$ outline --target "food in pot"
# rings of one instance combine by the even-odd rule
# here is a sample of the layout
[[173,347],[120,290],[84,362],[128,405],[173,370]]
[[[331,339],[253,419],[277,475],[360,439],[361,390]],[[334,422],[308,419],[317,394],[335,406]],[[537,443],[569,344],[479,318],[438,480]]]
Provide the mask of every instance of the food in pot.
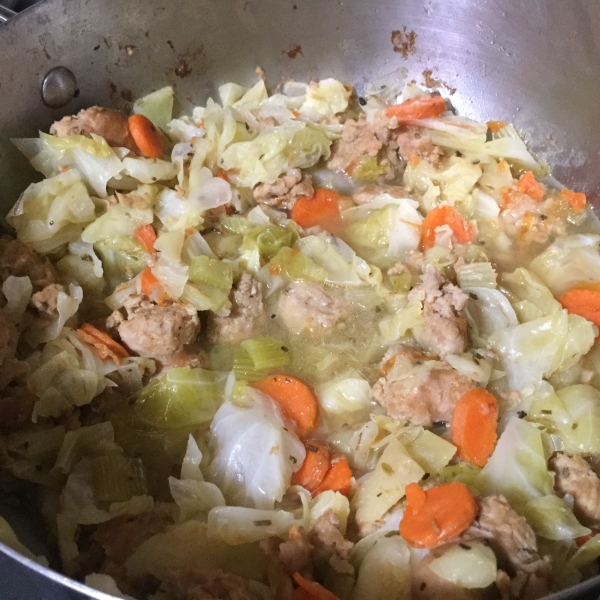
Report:
[[[1,239],[0,383],[2,486],[6,497],[35,499],[67,574],[124,597],[181,600],[200,598],[326,600],[472,598],[538,598],[595,574],[600,550],[600,353],[595,343],[600,325],[600,228],[584,194],[555,186],[509,123],[481,123],[456,115],[449,100],[393,78],[373,83],[360,97],[336,79],[286,84],[269,95],[262,79],[249,89],[232,83],[190,114],[173,118],[173,90],[167,87],[138,100],[131,116],[95,106],[58,122],[38,138],[14,141],[45,178],[27,188],[6,218],[14,233]],[[2,522],[1,540],[27,553],[7,524]]]

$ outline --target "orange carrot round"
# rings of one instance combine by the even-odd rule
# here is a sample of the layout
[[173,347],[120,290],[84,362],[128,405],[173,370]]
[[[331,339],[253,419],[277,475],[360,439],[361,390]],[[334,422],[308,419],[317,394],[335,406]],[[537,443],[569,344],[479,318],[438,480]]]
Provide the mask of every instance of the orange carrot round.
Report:
[[321,484],[330,467],[330,454],[327,445],[322,442],[314,440],[309,440],[304,443],[306,451],[306,456],[301,468],[292,475],[291,485],[299,485],[305,488],[312,494]]
[[458,243],[465,244],[470,242],[474,239],[475,233],[472,226],[459,214],[453,206],[447,205],[441,205],[432,209],[425,218],[421,226],[421,243],[424,248],[432,248],[435,244],[436,229],[445,225],[449,226]]
[[77,334],[81,341],[96,348],[99,357],[103,360],[110,357],[116,364],[120,365],[124,359],[130,356],[126,349],[113,339],[106,333],[98,329],[89,323],[83,323],[77,331]]
[[134,232],[134,236],[139,243],[149,252],[154,252],[154,244],[157,238],[156,234],[153,228],[150,224],[145,224],[147,225],[142,225],[136,228]]
[[567,291],[559,300],[561,304],[569,313],[578,315],[590,321],[600,328],[600,283],[596,282],[590,282],[590,283],[575,287]]
[[[309,597],[314,600],[339,600],[339,598],[318,583],[307,579],[298,573],[296,572],[293,576],[294,580],[298,585],[301,588],[308,593]],[[301,598],[305,598],[308,596],[301,596]]]
[[130,132],[133,139],[143,156],[150,158],[162,158],[162,140],[158,131],[151,121],[146,117],[140,114],[133,114],[128,119],[128,123]]
[[487,122],[488,130],[492,133],[496,133],[503,129],[506,125],[507,123],[503,121],[489,121]]
[[461,459],[472,463],[480,467],[484,466],[494,449],[497,438],[497,432],[498,410],[496,398],[485,389],[474,389],[463,395],[458,402],[453,413],[451,427],[452,440],[457,449]]
[[517,187],[520,192],[527,195],[536,201],[542,201],[544,194],[544,186],[535,179],[535,177],[531,171],[526,171],[520,178],[517,184]]
[[440,96],[418,96],[405,101],[397,105],[387,107],[385,111],[387,116],[392,117],[397,117],[398,120],[410,120],[437,117],[446,111],[446,101]]
[[576,213],[580,213],[585,207],[587,200],[585,194],[580,192],[576,192],[566,189],[562,189],[558,195],[562,199],[566,200],[571,206]]
[[315,226],[319,226],[331,232],[340,226],[341,220],[339,204],[340,196],[337,192],[327,189],[317,189],[312,198],[302,197],[298,199],[291,212],[291,217],[297,224],[306,229]]
[[321,483],[313,493],[313,497],[324,491],[332,491],[341,493],[342,495],[349,496],[352,485],[352,472],[346,458],[340,457],[333,460],[331,466],[325,475]]
[[253,387],[268,395],[278,403],[284,415],[295,422],[299,433],[303,438],[315,429],[318,416],[318,403],[316,395],[310,387],[300,380],[290,375],[282,374],[274,374],[254,383]]
[[458,536],[468,528],[474,520],[477,514],[477,505],[471,493],[463,483],[455,482],[437,486],[424,491],[416,483],[412,483],[405,487],[407,503],[405,511],[399,527],[400,534],[411,546],[419,548],[433,548],[449,540]]

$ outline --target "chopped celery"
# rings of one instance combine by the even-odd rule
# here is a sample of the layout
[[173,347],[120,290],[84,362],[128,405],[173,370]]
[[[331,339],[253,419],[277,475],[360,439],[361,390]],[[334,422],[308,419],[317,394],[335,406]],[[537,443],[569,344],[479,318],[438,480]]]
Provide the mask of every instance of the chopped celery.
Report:
[[248,351],[241,347],[235,351],[233,361],[233,370],[238,381],[244,380],[251,382],[260,380],[267,375],[266,370],[260,370],[256,368],[252,359]]
[[289,279],[308,281],[318,283],[323,283],[328,276],[327,271],[318,265],[309,257],[295,249],[284,247],[270,260],[269,269],[271,273],[275,275],[282,274],[286,275]]
[[124,502],[135,496],[146,494],[147,490],[146,477],[142,461],[138,458],[128,458],[116,453],[107,454],[93,458],[93,475],[94,495],[97,502]]
[[490,262],[476,262],[469,264],[465,264],[459,267],[456,271],[459,287],[464,289],[475,287],[496,289],[496,273]]
[[413,285],[413,278],[411,272],[405,272],[405,273],[389,275],[388,278],[390,284],[390,288],[395,292],[408,293]]
[[257,227],[246,234],[244,242],[247,244],[254,242],[258,247],[260,254],[269,259],[273,258],[282,248],[291,246],[297,240],[297,235],[293,231],[274,225],[266,225]]
[[161,377],[150,382],[140,393],[135,404],[138,415],[145,422],[160,429],[172,429],[205,425],[210,423],[222,399],[226,376],[222,373],[210,371],[198,368],[182,367],[171,369]]
[[235,234],[240,234],[244,235],[257,227],[255,223],[244,217],[237,215],[222,215],[219,220],[221,225],[227,230]]
[[385,174],[386,170],[378,161],[376,157],[365,155],[358,160],[352,167],[349,173],[353,179],[364,181],[375,181],[380,175]]
[[230,290],[233,283],[233,268],[231,264],[204,256],[193,257],[189,270],[188,276],[191,281],[204,283],[218,288],[224,290]]
[[288,350],[284,347],[280,341],[268,337],[246,340],[241,343],[241,347],[246,351],[253,363],[255,371],[259,371],[280,367],[288,365],[290,361]]

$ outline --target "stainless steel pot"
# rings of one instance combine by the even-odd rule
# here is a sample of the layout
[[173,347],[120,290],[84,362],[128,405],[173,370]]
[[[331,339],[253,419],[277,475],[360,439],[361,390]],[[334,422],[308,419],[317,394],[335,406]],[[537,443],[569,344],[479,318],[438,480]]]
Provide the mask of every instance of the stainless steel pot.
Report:
[[[600,5],[596,0],[320,0],[45,0],[0,27],[0,209],[4,214],[35,175],[9,142],[10,137],[33,136],[59,118],[93,104],[129,109],[131,100],[164,85],[173,85],[184,108],[204,100],[225,80],[251,84],[257,64],[264,69],[272,86],[287,78],[307,79],[332,75],[356,86],[359,91],[368,81],[404,66],[418,83],[423,81],[425,69],[445,84],[441,92],[449,96],[460,113],[474,118],[512,121],[524,133],[531,148],[551,165],[555,176],[566,185],[586,192],[594,202],[600,202],[600,169],[596,166],[600,155]],[[0,597],[9,600],[43,598],[54,600],[81,598],[82,586],[30,562],[0,545]],[[78,95],[60,109],[48,109],[42,102],[40,88],[45,74],[53,67],[66,66],[76,76]],[[600,577],[557,595],[553,598],[597,598]],[[35,532],[26,518],[18,529],[30,538]],[[394,30],[407,43],[415,33],[414,44],[391,44]],[[94,598],[109,598],[96,592]]]

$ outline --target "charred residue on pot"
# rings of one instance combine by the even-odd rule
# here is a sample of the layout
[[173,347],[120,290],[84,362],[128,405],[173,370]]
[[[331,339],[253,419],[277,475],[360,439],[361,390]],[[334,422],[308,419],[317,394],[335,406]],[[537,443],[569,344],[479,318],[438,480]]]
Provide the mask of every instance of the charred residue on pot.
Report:
[[394,52],[400,53],[406,60],[410,54],[414,54],[416,47],[415,48],[417,35],[413,30],[409,30],[405,27],[401,30],[394,30],[391,34],[391,41],[393,46]]
[[281,52],[287,55],[289,59],[294,59],[296,58],[298,54],[303,55],[301,45],[297,44],[292,44],[289,48],[288,50]]
[[[184,78],[190,75],[192,70],[191,62],[193,64],[194,60],[201,58],[203,55],[203,49],[201,45],[197,50],[189,50],[178,55],[177,58],[178,62],[175,68],[175,73],[177,77]],[[168,39],[167,42],[174,51],[173,45]]]
[[438,79],[433,77],[433,69],[425,69],[422,73],[424,86],[430,89],[438,89],[443,87],[451,96],[456,92],[456,88],[450,85],[442,79]]

